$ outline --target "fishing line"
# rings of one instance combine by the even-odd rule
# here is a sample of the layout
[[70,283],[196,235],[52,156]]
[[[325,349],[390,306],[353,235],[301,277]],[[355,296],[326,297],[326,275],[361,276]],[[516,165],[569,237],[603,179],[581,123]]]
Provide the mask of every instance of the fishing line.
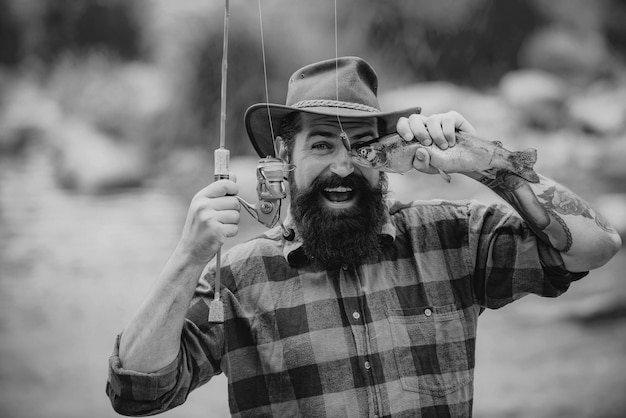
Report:
[[334,0],[334,33],[335,55],[336,94],[336,115],[338,123],[340,130],[340,136],[345,147],[350,151],[350,142],[347,134],[344,130],[339,116],[339,91],[338,68],[338,35],[337,0]]
[[[259,20],[261,44],[263,68],[265,93],[266,99],[266,106],[271,135],[272,144],[274,149],[274,157],[279,158],[279,152],[275,134],[271,115],[269,93],[267,70],[266,56],[263,25],[261,0],[258,0],[258,6]],[[278,222],[282,230],[284,238],[290,241],[294,238],[295,234],[293,229],[287,228],[279,217]],[[287,169],[283,164],[283,170]],[[262,176],[265,176],[264,172]],[[283,175],[284,177],[284,170]]]
[[275,155],[277,155],[276,149],[276,145],[275,136],[270,110],[269,90],[268,85],[267,69],[265,48],[264,37],[263,24],[262,13],[261,0],[258,0],[259,19],[262,56],[264,79],[265,93],[268,118],[268,122],[270,127],[271,136],[275,151]]

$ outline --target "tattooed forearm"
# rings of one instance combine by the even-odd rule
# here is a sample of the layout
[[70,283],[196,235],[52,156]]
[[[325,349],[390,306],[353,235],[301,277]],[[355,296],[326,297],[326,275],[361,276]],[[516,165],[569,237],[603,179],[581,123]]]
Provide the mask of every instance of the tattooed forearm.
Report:
[[[560,251],[565,252],[569,251],[573,243],[572,235],[567,225],[559,214],[575,214],[575,208],[565,208],[560,203],[559,197],[565,199],[566,195],[556,192],[556,188],[552,187],[537,196],[527,181],[505,170],[492,173],[496,178],[485,177],[477,179],[489,187],[506,201],[514,207],[538,237]],[[569,203],[573,206],[573,199],[568,199]],[[558,196],[555,201],[554,195]],[[560,211],[555,208],[559,207]]]
[[541,175],[539,183],[530,183],[509,171],[493,169],[485,172],[464,173],[486,185],[511,205],[525,221],[526,225],[531,229],[538,239],[548,244],[561,253],[564,265],[569,271],[580,272],[600,267],[613,257],[621,247],[621,239],[616,230],[599,214],[592,209],[587,203],[565,187]]

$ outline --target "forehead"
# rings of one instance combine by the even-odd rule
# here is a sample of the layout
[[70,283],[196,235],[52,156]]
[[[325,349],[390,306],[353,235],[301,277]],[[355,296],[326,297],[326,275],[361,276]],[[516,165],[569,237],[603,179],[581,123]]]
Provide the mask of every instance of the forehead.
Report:
[[303,116],[303,129],[320,128],[324,128],[340,130],[339,120],[341,122],[341,126],[345,130],[372,130],[376,131],[377,127],[377,118],[364,118],[344,117],[340,117],[338,122],[337,116],[326,115],[308,114],[304,113]]

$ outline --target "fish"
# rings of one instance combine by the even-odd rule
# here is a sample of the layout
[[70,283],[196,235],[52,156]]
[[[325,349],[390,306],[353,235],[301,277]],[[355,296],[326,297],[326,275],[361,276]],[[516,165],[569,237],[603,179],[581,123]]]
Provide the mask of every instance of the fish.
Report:
[[430,155],[430,165],[438,170],[440,174],[448,183],[452,180],[448,173],[479,172],[488,177],[494,178],[494,170],[507,170],[532,183],[539,183],[539,176],[534,170],[534,165],[537,160],[537,149],[531,148],[521,151],[510,151],[504,148],[500,141],[493,141],[484,139],[466,132],[456,131],[456,144],[446,149],[442,149],[436,144],[425,146],[414,138],[408,142],[397,133],[392,133],[352,147],[350,152],[352,161],[359,166],[377,169],[384,171],[403,174],[414,168],[413,162],[417,149],[424,148]]

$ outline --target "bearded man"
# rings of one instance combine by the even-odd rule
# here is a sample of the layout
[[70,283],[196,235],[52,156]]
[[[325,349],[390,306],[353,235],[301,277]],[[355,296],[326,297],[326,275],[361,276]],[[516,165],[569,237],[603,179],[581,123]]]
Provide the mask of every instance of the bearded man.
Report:
[[[142,306],[118,338],[110,364],[107,392],[116,411],[131,415],[156,414],[183,403],[191,391],[222,371],[228,378],[229,407],[233,416],[322,417],[471,416],[476,329],[479,314],[486,308],[498,308],[530,293],[554,298],[567,290],[570,284],[608,261],[622,246],[618,234],[589,205],[566,188],[543,176],[533,184],[507,171],[464,173],[491,188],[509,203],[486,205],[473,201],[415,201],[403,204],[386,198],[386,175],[376,168],[353,165],[352,149],[396,130],[406,141],[416,140],[425,146],[416,150],[412,166],[421,172],[434,173],[427,147],[454,148],[457,131],[475,133],[473,126],[457,112],[425,116],[416,108],[384,113],[378,108],[376,75],[367,62],[353,56],[311,64],[295,72],[289,82],[286,105],[260,104],[250,107],[245,118],[248,135],[260,156],[276,156],[297,167],[289,176],[291,206],[285,227],[295,232],[286,236],[277,227],[248,242],[236,246],[222,257],[224,322],[208,322],[215,295],[215,262],[200,276],[226,238],[237,235],[240,209],[237,184],[223,179],[204,188],[193,198],[179,243]],[[555,205],[565,195],[570,205]]]

